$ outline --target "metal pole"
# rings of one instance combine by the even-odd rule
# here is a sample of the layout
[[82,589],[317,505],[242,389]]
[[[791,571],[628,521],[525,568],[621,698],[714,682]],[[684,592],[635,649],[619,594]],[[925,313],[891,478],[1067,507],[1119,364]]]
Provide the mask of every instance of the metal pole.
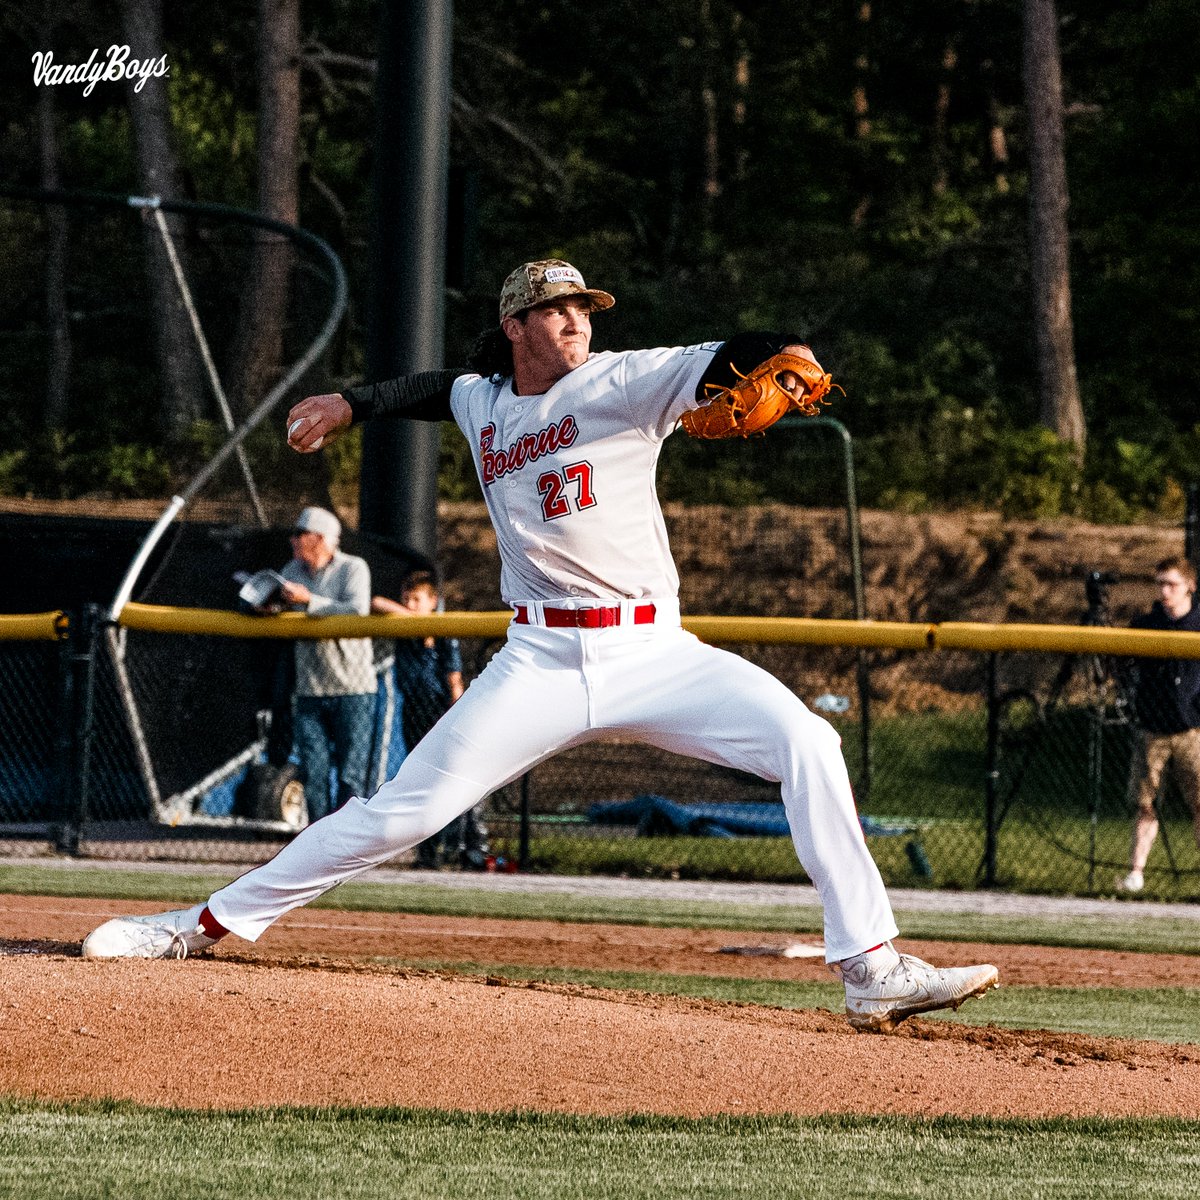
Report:
[[[174,518],[211,480],[232,454],[238,453],[245,440],[271,413],[276,405],[317,359],[331,339],[346,308],[347,288],[344,269],[338,256],[324,241],[305,231],[250,214],[240,214],[248,223],[273,229],[320,250],[333,269],[334,296],[328,316],[318,335],[282,378],[179,495],[175,496],[148,535],[121,583],[108,615],[109,621],[118,622],[121,611],[131,596],[140,573],[154,548]],[[163,210],[212,212],[230,216],[238,211],[217,206],[185,205],[180,202],[162,202]]]
[[[863,577],[860,528],[852,440],[848,431],[841,423],[828,418],[822,418],[834,425],[842,438],[847,514],[856,620],[866,620],[865,586]],[[860,735],[861,776],[859,786],[862,802],[866,803],[869,799],[873,776],[873,763],[871,730],[870,675],[866,649],[859,648],[856,655],[856,678],[860,715],[859,731]]]
[[528,871],[530,864],[531,811],[530,780],[530,775],[528,771],[520,780],[520,809],[518,859],[518,866],[521,871]]
[[985,796],[985,844],[983,861],[984,869],[983,885],[987,887],[995,887],[997,878],[998,804],[997,788],[999,773],[998,767],[999,753],[999,706],[997,690],[997,653],[993,651],[988,654],[986,676],[987,710]]
[[778,422],[777,428],[804,429],[828,428],[840,439],[842,453],[845,502],[847,519],[854,613],[855,620],[866,619],[865,587],[862,567],[861,536],[858,508],[852,437],[844,424],[835,418],[824,416],[811,417],[787,416]]
[[1103,770],[1103,716],[1101,702],[1094,698],[1089,708],[1088,773],[1089,784],[1088,791],[1089,816],[1088,833],[1088,891],[1093,888],[1096,863],[1096,840]]
[[[165,247],[175,280],[183,302],[212,389],[227,432],[232,433],[235,428],[235,422],[204,332],[170,232],[160,206],[160,197],[151,197],[144,202],[150,210]],[[240,444],[237,449],[237,457],[250,500],[260,527],[265,529],[268,524],[244,447]]]
[[132,742],[139,774],[149,799],[152,819],[159,821],[166,820],[149,742],[144,729],[126,662],[124,639],[128,631],[106,624],[105,637],[113,669],[116,689]]
[[75,770],[80,732],[75,717],[77,690],[75,683],[75,653],[84,629],[77,614],[72,613],[67,625],[67,635],[59,644],[59,715],[54,757],[54,801],[51,809],[56,826],[56,848],[61,852],[71,854],[77,849],[78,837],[72,823],[76,785]]
[[123,195],[85,190],[62,190],[0,185],[0,195],[27,199],[38,202],[80,206],[138,208],[153,207],[167,213],[189,213],[223,219],[279,233],[317,253],[329,265],[333,295],[326,320],[315,338],[282,378],[181,493],[175,497],[150,532],[121,583],[107,618],[116,621],[155,545],[177,513],[199,493],[274,408],[277,403],[309,369],[329,343],[346,309],[348,292],[345,271],[339,257],[324,240],[306,230],[255,213],[225,205]]
[[116,622],[131,597],[133,589],[146,564],[166,529],[185,505],[186,501],[181,496],[175,496],[153,526],[144,540],[128,569],[110,606],[109,619]]
[[75,700],[75,753],[72,772],[71,807],[59,836],[59,848],[67,853],[76,854],[83,836],[83,829],[89,817],[90,764],[95,722],[95,672],[97,645],[101,626],[100,607],[94,604],[85,606],[78,632],[78,641],[71,655],[72,671],[79,677],[73,685]]
[[[368,308],[367,370],[372,379],[379,380],[440,367],[443,361],[447,186],[449,147],[452,10],[451,0],[384,0],[381,12],[376,90],[375,211],[371,259],[373,270]],[[432,561],[437,555],[437,474],[441,429],[435,422],[371,422],[364,428],[360,491],[360,530],[391,538]]]
[[[861,538],[852,439],[846,427],[835,418],[822,416],[810,418],[787,416],[778,423],[780,428],[829,428],[840,438],[843,462],[843,473],[855,620],[866,620],[865,588],[862,563]],[[856,650],[856,683],[860,715],[859,728],[861,768],[856,787],[859,804],[865,804],[869,799],[873,776],[870,698],[870,671],[865,648]]]

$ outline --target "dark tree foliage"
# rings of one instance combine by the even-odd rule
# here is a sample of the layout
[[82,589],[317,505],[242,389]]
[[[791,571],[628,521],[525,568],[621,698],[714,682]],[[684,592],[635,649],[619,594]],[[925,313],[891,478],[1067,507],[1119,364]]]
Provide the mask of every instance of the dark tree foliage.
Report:
[[[597,324],[600,347],[680,343],[757,327],[792,328],[808,336],[849,393],[836,411],[854,435],[864,502],[891,505],[988,505],[1025,513],[1083,512],[1104,520],[1173,511],[1200,458],[1200,417],[1194,396],[1200,371],[1200,218],[1198,24],[1189,0],[1059,0],[1077,371],[1088,429],[1088,459],[1080,466],[1039,424],[1028,258],[1028,142],[1021,84],[1021,0],[617,0],[587,7],[561,0],[456,0],[446,361],[461,362],[478,330],[493,322],[494,296],[506,271],[525,258],[560,254],[618,295],[618,307]],[[373,52],[379,6],[359,0],[302,0],[299,221],[334,244],[351,272],[352,312],[328,364],[330,386],[360,378],[371,204]],[[159,459],[144,291],[117,231],[76,221],[67,255],[73,353],[65,433],[115,456],[137,446]],[[199,199],[253,207],[258,194],[255,0],[172,0],[164,8],[172,107],[185,186]],[[0,252],[27,283],[0,302],[0,396],[22,433],[38,430],[46,383],[45,218],[4,202]],[[0,178],[35,185],[40,173],[31,39],[50,35],[57,60],[76,63],[117,38],[116,0],[58,6],[51,35],[30,31],[6,9],[0,59],[15,84],[0,95]],[[136,180],[126,90],[102,83],[87,97],[72,85],[55,88],[60,178],[65,186],[130,191]],[[227,368],[237,304],[228,294],[208,314],[223,369]],[[0,456],[0,489],[39,490],[37,461]],[[744,495],[737,485],[691,487],[703,470],[667,472],[673,495]],[[199,268],[243,254],[229,239],[196,232]],[[57,477],[59,490],[106,486],[95,468],[85,483]]]

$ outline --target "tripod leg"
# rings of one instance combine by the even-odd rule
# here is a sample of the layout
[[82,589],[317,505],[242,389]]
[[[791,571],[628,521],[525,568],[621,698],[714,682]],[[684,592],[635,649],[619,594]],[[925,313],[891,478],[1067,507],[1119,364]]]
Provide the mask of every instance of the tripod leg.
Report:
[[1162,809],[1162,800],[1161,792],[1155,797],[1154,804],[1155,813],[1157,817],[1161,841],[1173,874],[1177,882],[1179,876],[1179,870],[1170,845],[1167,826]]
[[1093,707],[1089,713],[1088,766],[1088,792],[1089,814],[1088,843],[1088,890],[1094,886],[1094,875],[1097,857],[1096,846],[1099,813],[1102,795],[1103,771],[1103,734],[1104,718],[1102,712]]

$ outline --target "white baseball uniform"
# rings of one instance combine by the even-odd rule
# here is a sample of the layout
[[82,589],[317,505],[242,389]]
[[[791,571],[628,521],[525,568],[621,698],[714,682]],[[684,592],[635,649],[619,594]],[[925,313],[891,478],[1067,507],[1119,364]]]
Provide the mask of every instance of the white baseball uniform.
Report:
[[653,480],[660,448],[684,411],[696,406],[695,390],[719,343],[679,348],[594,354],[541,395],[516,395],[511,384],[462,374],[449,391],[452,414],[470,442],[500,550],[502,596],[515,609],[506,644],[374,797],[356,798],[307,829],[270,861],[212,895],[208,905],[217,922],[253,941],[280,915],[424,840],[486,796],[561,750],[594,740],[620,736],[779,781],[795,848],[824,905],[827,961],[846,959],[897,935],[884,885],[862,837],[837,733],[773,676],[738,656],[703,643],[680,628],[676,573]]

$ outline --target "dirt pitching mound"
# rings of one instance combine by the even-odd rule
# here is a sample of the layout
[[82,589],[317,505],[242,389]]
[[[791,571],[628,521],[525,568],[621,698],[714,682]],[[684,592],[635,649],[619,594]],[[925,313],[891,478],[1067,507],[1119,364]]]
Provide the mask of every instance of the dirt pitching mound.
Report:
[[[206,958],[186,962],[90,961],[78,958],[78,940],[114,907],[101,901],[0,896],[0,1093],[45,1098],[123,1098],[154,1104],[214,1108],[285,1104],[405,1105],[478,1110],[530,1109],[599,1114],[646,1112],[691,1116],[725,1113],[897,1113],[1042,1117],[1054,1115],[1194,1115],[1200,1108],[1200,1047],[909,1020],[889,1037],[855,1034],[835,1012],[798,1011],[507,979],[500,964],[487,978],[390,966],[372,958],[648,969],[772,978],[828,978],[819,960],[727,952],[731,947],[772,950],[794,940],[781,935],[303,911],[284,919],[255,947],[229,940]],[[1197,961],[1183,956],[1120,955],[1020,947],[949,947],[911,942],[904,947],[945,962],[985,957],[1001,966],[1004,981],[1069,986],[1197,984]],[[986,997],[963,1010],[986,1022]],[[153,906],[122,904],[119,911],[154,911]]]

